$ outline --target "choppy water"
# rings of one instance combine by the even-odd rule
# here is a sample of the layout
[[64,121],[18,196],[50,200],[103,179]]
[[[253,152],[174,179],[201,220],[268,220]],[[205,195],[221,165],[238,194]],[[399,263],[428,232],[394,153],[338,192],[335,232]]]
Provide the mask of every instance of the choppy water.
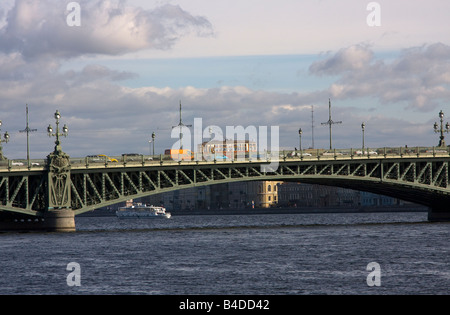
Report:
[[[76,218],[78,232],[69,234],[35,233],[17,234],[0,234],[0,294],[160,294],[164,295],[187,294],[213,295],[224,294],[264,295],[307,294],[448,294],[450,286],[450,223],[428,223],[426,213],[385,213],[381,214],[317,214],[229,216],[175,216],[169,220],[120,220],[114,217],[92,218]],[[376,261],[381,267],[381,287],[369,287],[367,265]],[[80,265],[80,286],[68,286],[67,278],[73,269],[65,269],[71,261]]]

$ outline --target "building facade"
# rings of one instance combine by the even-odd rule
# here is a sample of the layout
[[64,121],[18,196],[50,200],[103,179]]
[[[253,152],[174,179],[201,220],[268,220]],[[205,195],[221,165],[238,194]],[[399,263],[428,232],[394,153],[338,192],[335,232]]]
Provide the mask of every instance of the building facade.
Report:
[[265,208],[274,207],[278,205],[278,188],[281,182],[256,181],[258,182],[242,182],[222,184],[193,188],[175,191],[143,198],[143,202],[156,205],[162,205],[168,210],[184,210],[225,209]]
[[298,208],[311,207],[309,208],[341,207],[352,208],[368,206],[393,206],[406,204],[398,199],[343,188],[318,185],[304,184],[296,182],[261,181],[253,182],[241,182],[221,184],[180,190],[148,197],[141,199],[145,203],[164,206],[171,211],[238,209],[263,208],[279,207]]

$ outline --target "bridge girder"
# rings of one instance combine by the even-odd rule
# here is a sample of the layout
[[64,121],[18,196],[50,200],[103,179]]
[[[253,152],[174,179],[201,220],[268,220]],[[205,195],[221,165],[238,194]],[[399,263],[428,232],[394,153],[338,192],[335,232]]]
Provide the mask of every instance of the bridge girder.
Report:
[[298,161],[280,162],[280,166],[275,172],[269,173],[263,172],[258,163],[223,163],[199,165],[194,164],[184,165],[143,167],[116,169],[102,169],[86,171],[72,171],[72,208],[79,214],[103,206],[127,200],[175,190],[224,183],[243,181],[297,181],[342,187],[388,195],[432,207],[437,201],[450,198],[449,179],[448,173],[449,165],[449,159],[430,160],[406,159],[398,160],[373,159],[369,160],[323,161]]
[[[241,163],[185,163],[164,165],[109,167],[108,166],[71,169],[70,174],[71,208],[76,215],[127,200],[180,189],[241,181],[296,181],[348,188],[386,195],[428,206],[432,208],[444,208],[450,199],[449,170],[450,156],[440,158],[407,158],[391,159],[387,158],[316,160],[298,160],[280,161],[278,169],[270,173],[262,171],[261,165],[270,163],[245,162]],[[48,210],[48,172],[44,169],[40,171],[18,172],[0,172],[0,211],[14,212],[34,216],[40,216]]]

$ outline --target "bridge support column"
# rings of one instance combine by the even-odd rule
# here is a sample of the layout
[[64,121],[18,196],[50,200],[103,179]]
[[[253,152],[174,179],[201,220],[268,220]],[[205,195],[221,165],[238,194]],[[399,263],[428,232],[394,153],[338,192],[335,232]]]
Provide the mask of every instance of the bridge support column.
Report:
[[35,217],[20,215],[16,215],[12,214],[1,218],[0,223],[0,232],[10,232],[14,231],[19,232],[76,232],[74,211],[70,210],[56,210],[54,211],[50,211],[39,217]]
[[442,207],[438,207],[430,208],[428,215],[428,220],[432,222],[450,222],[450,203],[449,206],[444,209]]
[[75,216],[73,210],[56,210],[47,212],[44,216],[45,223],[44,225],[47,230],[53,232],[76,232],[75,223]]

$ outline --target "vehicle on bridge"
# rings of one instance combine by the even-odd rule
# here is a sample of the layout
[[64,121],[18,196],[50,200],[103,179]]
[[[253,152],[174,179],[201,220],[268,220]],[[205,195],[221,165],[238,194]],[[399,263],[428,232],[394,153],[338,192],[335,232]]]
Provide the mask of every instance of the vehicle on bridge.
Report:
[[100,163],[105,162],[118,162],[118,160],[114,158],[110,158],[109,156],[102,154],[98,154],[100,155],[88,155],[87,158],[90,162],[96,162]]
[[112,162],[116,162],[117,164],[118,160],[114,158],[112,158],[103,154],[100,154],[99,157],[102,157],[107,159],[107,161]]
[[363,152],[362,150],[358,150],[354,153],[357,155],[378,155],[378,153],[374,151],[365,151]]
[[307,152],[294,151],[289,155],[292,157],[302,157],[300,156],[308,157],[312,156],[312,154]]
[[166,151],[165,149],[165,154],[166,158],[171,159],[177,161],[190,161],[194,159],[194,154],[193,152],[189,150],[185,150],[181,149],[179,150],[167,149]]

